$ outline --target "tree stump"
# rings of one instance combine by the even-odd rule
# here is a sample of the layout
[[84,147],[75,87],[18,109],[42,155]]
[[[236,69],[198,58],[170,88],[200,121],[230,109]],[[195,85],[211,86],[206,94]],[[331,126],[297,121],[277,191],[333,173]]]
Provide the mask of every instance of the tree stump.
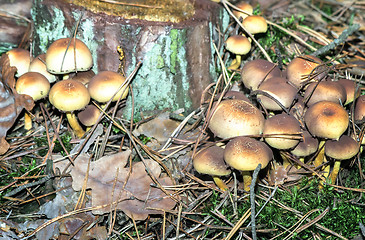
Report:
[[[35,55],[45,52],[48,46],[55,40],[62,37],[69,37],[73,35],[77,21],[81,19],[77,32],[77,38],[82,39],[91,50],[94,60],[94,71],[110,70],[117,71],[120,63],[117,47],[121,46],[125,55],[125,71],[128,75],[135,67],[138,61],[143,62],[132,82],[135,112],[138,117],[140,111],[147,114],[157,109],[167,109],[174,110],[182,108],[188,111],[199,106],[201,94],[205,87],[216,79],[213,42],[218,42],[219,35],[216,29],[223,31],[228,25],[229,17],[219,4],[206,0],[138,0],[133,1],[85,0],[35,0],[32,10],[35,31],[33,49]],[[126,115],[130,116],[131,109],[130,96],[126,108]]]

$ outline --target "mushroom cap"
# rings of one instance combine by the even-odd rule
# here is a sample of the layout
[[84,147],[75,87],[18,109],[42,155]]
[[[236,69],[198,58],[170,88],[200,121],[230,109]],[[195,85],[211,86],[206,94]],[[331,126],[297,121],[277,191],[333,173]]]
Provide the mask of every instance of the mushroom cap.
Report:
[[77,72],[74,76],[70,77],[74,80],[81,82],[83,85],[88,86],[88,85],[90,81],[95,75],[94,71],[92,70],[87,70],[89,71]]
[[[287,83],[286,79],[281,77],[274,77],[264,81],[259,87],[258,89],[267,93],[280,102],[285,108],[289,108],[292,104],[297,94],[297,89],[291,85]],[[269,110],[275,111],[279,111],[283,110],[275,101],[268,97],[264,95],[258,94],[257,97],[261,102],[264,107]]]
[[356,123],[363,123],[365,120],[365,95],[362,95],[357,98],[354,111],[354,119]]
[[318,139],[311,136],[309,132],[304,130],[302,134],[303,138],[296,147],[292,150],[291,151],[292,154],[298,157],[305,157],[310,155],[314,153],[318,150],[319,143]]
[[96,122],[100,115],[100,110],[95,106],[96,105],[90,104],[86,106],[86,108],[79,112],[77,116],[78,116],[79,121],[85,126],[90,127],[88,126],[93,126]]
[[15,88],[16,88],[17,93],[21,94],[25,94],[31,96],[35,102],[36,101],[39,100],[45,97],[46,97],[50,90],[50,84],[47,78],[41,74],[37,72],[27,72],[20,76],[16,82]]
[[[249,4],[244,1],[241,1],[234,5],[238,8],[247,13],[240,12],[242,11],[233,10],[232,12],[238,19],[240,18],[244,19],[250,15],[254,14],[253,13],[253,9],[252,5]],[[248,13],[249,15],[245,14]]]
[[303,56],[294,58],[289,64],[286,69],[287,77],[288,81],[298,88],[301,88],[303,83],[307,81],[308,79],[308,75],[312,73],[312,76],[316,79],[321,79],[327,73],[319,73],[321,69],[315,70],[314,71],[315,68],[323,63],[319,58],[309,55],[305,55]]
[[[93,77],[90,81],[88,85],[88,89],[90,93],[90,97],[101,103],[108,102],[115,93],[118,88],[125,82],[125,77],[115,72],[109,71],[101,71]],[[126,84],[114,97],[112,101],[117,101],[121,95],[121,100],[127,97],[128,91],[128,87]]]
[[[91,53],[88,47],[81,40],[72,38],[62,38],[53,42],[49,47],[46,53],[46,63],[48,71],[54,74],[64,74],[72,72],[82,71],[86,71],[90,69],[93,65],[93,61]],[[76,56],[74,55],[76,51]]]
[[31,61],[29,67],[29,72],[37,72],[45,76],[48,80],[51,83],[55,82],[57,79],[55,75],[47,71],[47,67],[45,63],[45,54],[40,54]]
[[90,100],[90,96],[88,91],[86,87],[81,83],[77,81],[70,79],[66,79],[68,80],[63,80],[58,82],[54,84],[49,93],[49,100],[53,106],[61,111],[66,112],[71,112],[77,110],[83,109],[88,104]]
[[230,90],[232,91],[227,91],[224,96],[225,99],[235,99],[244,100],[250,102],[249,98],[242,92],[240,91],[236,91]]
[[281,75],[281,71],[278,66],[266,60],[262,59],[256,59],[245,63],[241,71],[241,79],[245,87],[253,91],[257,90],[259,84],[266,79],[268,79],[274,77],[280,77]]
[[356,84],[353,80],[342,78],[337,81],[345,90],[346,92],[346,102],[343,104],[346,105],[354,101],[355,98],[359,96],[360,92],[359,91],[356,97],[355,94],[356,88]]
[[[300,125],[297,119],[290,115],[283,113],[275,115],[270,118],[266,119],[263,134],[297,134],[301,132]],[[295,139],[286,138],[285,136],[281,137],[264,137],[266,143],[272,147],[278,149],[289,149],[295,147],[299,142],[299,140]]]
[[267,23],[264,17],[256,15],[252,15],[247,17],[242,21],[242,24],[246,30],[252,34],[264,33],[267,31],[268,27]]
[[198,172],[202,174],[207,174],[213,176],[225,176],[230,174],[232,170],[228,169],[228,165],[224,162],[224,149],[220,147],[216,146],[211,146],[211,147],[200,150],[193,159],[193,163],[194,169]]
[[234,54],[243,55],[247,54],[250,50],[251,48],[251,44],[249,40],[245,36],[241,35],[234,35],[227,38],[226,43],[226,49]]
[[31,61],[31,56],[29,51],[24,49],[19,48],[15,48],[10,50],[6,53],[8,55],[9,61],[11,67],[16,67],[17,69],[17,71],[15,75],[17,77],[19,77],[25,73],[28,72],[30,63]]
[[252,138],[240,136],[229,141],[224,151],[224,159],[229,166],[240,171],[250,171],[255,170],[259,163],[261,163],[263,168],[265,168],[269,162],[273,157],[272,150],[264,143]]
[[308,108],[304,116],[304,119],[309,132],[316,137],[332,139],[339,139],[342,134],[344,133],[348,126],[349,122],[349,117],[347,112],[342,106],[337,103],[326,101],[323,101],[316,103]]
[[346,90],[336,81],[322,81],[318,83],[314,82],[309,84],[305,91],[304,98],[309,100],[307,101],[307,105],[310,106],[317,102],[324,101],[329,101],[338,103],[342,104],[346,102],[346,95],[347,97]]
[[228,99],[222,101],[217,107],[213,113],[209,123],[209,129],[217,136],[221,138],[228,138],[243,135],[252,135],[261,134],[263,130],[265,120],[263,115],[260,110],[251,103],[244,100],[234,99]]
[[337,142],[337,140],[327,140],[325,144],[325,154],[329,157],[333,158],[337,160],[346,160],[351,158],[355,156],[359,151],[359,145],[357,141],[356,141],[352,138],[346,135],[342,135]]

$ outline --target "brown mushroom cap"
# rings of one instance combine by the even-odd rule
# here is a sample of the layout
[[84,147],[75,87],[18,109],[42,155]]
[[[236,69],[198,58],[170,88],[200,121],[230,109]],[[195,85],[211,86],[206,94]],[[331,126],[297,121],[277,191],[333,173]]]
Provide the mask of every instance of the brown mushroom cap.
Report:
[[355,94],[356,88],[356,84],[353,80],[342,78],[337,81],[345,90],[346,92],[346,102],[343,104],[346,105],[354,101],[355,98],[359,96],[360,92],[359,91],[356,97]]
[[90,96],[88,91],[86,87],[81,83],[77,81],[71,79],[67,79],[69,80],[64,80],[60,81],[53,85],[49,93],[49,100],[51,104],[61,111],[66,112],[71,112],[77,110],[83,109],[88,104],[90,100]]
[[228,99],[223,101],[218,105],[211,118],[209,124],[209,129],[217,136],[221,138],[228,138],[243,135],[252,135],[261,134],[263,129],[265,120],[263,114],[251,103],[244,100],[232,99]]
[[[90,81],[88,85],[88,89],[90,93],[90,97],[101,103],[104,103],[109,101],[118,89],[125,81],[125,77],[115,72],[109,71],[101,71],[93,77]],[[128,85],[124,85],[120,90],[114,97],[112,101],[117,101],[119,98],[124,99],[128,94]]]
[[307,101],[308,98],[307,105],[310,106],[317,102],[324,101],[329,101],[338,103],[342,104],[346,102],[346,95],[347,97],[346,90],[336,81],[322,81],[318,83],[316,82],[309,84],[305,91],[304,97]]
[[263,168],[265,168],[273,156],[272,150],[264,143],[252,138],[240,136],[229,141],[224,151],[224,158],[227,164],[231,166],[231,167],[240,171],[250,171],[255,170],[259,163],[261,163]]
[[90,81],[95,75],[94,71],[93,70],[89,70],[87,71],[81,72],[77,72],[73,77],[72,75],[72,79],[78,81],[82,83],[83,85],[88,86],[88,85]]
[[306,55],[302,57],[297,57],[292,60],[287,67],[286,71],[287,75],[287,79],[295,86],[301,89],[303,82],[307,82],[309,74],[314,77],[314,79],[319,79],[325,75],[325,73],[323,73],[319,74],[320,69],[316,70],[314,70],[316,67],[324,63],[318,58],[310,55]]
[[[300,125],[297,119],[287,114],[283,113],[275,115],[270,118],[266,119],[263,134],[297,134],[301,132]],[[284,137],[264,137],[266,143],[272,147],[278,149],[289,149],[295,147],[300,141],[296,139],[290,139],[290,135],[287,139],[284,135]]]
[[225,176],[230,174],[232,170],[228,169],[228,165],[224,162],[224,149],[220,147],[216,146],[211,146],[211,147],[203,149],[204,150],[199,151],[193,159],[193,163],[194,169],[198,172],[202,174],[207,174],[213,176]]
[[296,147],[292,150],[291,151],[292,154],[298,157],[305,157],[315,153],[318,150],[319,142],[317,138],[312,137],[308,131],[303,131],[302,136],[304,137],[303,138]]
[[342,135],[339,139],[338,141],[334,140],[327,140],[325,144],[325,154],[329,157],[333,158],[337,160],[346,160],[351,158],[355,156],[359,151],[359,144],[352,138],[346,135]]
[[27,50],[19,48],[15,48],[10,50],[6,53],[8,55],[9,61],[11,67],[16,67],[17,69],[17,71],[15,75],[17,77],[19,77],[25,73],[28,72],[31,59],[30,52]]
[[252,34],[264,33],[267,31],[268,27],[266,20],[262,16],[253,15],[246,17],[242,22],[242,24],[246,30]]
[[[54,74],[64,74],[72,72],[82,71],[86,71],[90,69],[93,65],[93,61],[91,53],[89,49],[81,40],[72,38],[62,38],[53,42],[48,49],[46,53],[46,63],[48,71]],[[76,56],[74,55],[76,51]]]
[[88,126],[93,126],[96,122],[100,115],[100,111],[95,105],[91,104],[90,104],[86,106],[86,108],[81,111],[77,114],[79,121],[85,126],[90,127]]
[[245,36],[241,35],[234,35],[227,38],[226,43],[226,49],[234,54],[243,55],[247,54],[250,50],[251,48],[251,44],[249,40]]
[[240,91],[236,91],[230,90],[232,91],[227,91],[224,96],[225,99],[235,99],[244,100],[250,102],[249,98],[242,92]]
[[[242,11],[233,10],[232,12],[238,19],[242,18],[242,20],[249,16],[250,15],[252,15],[253,11],[253,7],[249,4],[243,1],[240,2],[234,5],[236,6],[236,7],[242,10],[246,13],[240,12]],[[249,14],[245,14],[247,13],[248,13]]]
[[47,78],[45,77],[41,74],[37,72],[27,72],[18,78],[18,79],[15,86],[16,90],[19,94],[25,94],[31,96],[33,99],[35,101],[39,100],[47,96],[47,95],[50,90],[50,84]]
[[[297,89],[291,85],[287,83],[286,79],[281,77],[274,77],[264,81],[259,87],[258,89],[265,92],[281,103],[285,108],[289,108],[292,104],[297,94]],[[258,94],[257,97],[261,102],[266,109],[274,111],[278,111],[283,110],[274,100],[264,95]]]
[[354,119],[356,122],[357,123],[363,123],[365,120],[365,95],[362,95],[357,98],[354,111]]
[[308,108],[304,116],[304,119],[309,132],[316,137],[332,139],[338,139],[344,133],[348,126],[349,122],[349,117],[347,112],[342,106],[337,103],[326,101],[322,101],[317,103],[316,103]]
[[241,79],[245,87],[253,91],[257,90],[259,84],[266,79],[268,79],[274,77],[280,77],[281,75],[281,70],[274,64],[266,60],[262,59],[257,59],[246,63],[243,67],[241,71]]
[[47,69],[45,62],[45,54],[40,54],[31,61],[29,68],[29,72],[37,72],[45,76],[51,84],[57,80],[56,76],[48,72]]

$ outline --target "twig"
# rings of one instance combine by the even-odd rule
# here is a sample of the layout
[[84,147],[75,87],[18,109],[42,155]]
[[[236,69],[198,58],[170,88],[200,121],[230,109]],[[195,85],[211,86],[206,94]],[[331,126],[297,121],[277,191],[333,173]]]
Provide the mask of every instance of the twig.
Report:
[[18,193],[27,188],[29,188],[35,186],[40,185],[44,183],[53,177],[54,176],[49,175],[37,181],[30,183],[22,185],[6,194],[4,197],[10,197],[17,194]]
[[313,56],[318,56],[326,53],[331,50],[335,48],[339,45],[345,42],[349,36],[353,34],[355,32],[360,28],[360,26],[359,24],[355,24],[348,27],[348,28],[344,30],[338,38],[334,40],[329,44],[325,46],[324,46],[311,54]]
[[261,167],[261,163],[259,163],[253,173],[252,180],[250,187],[250,193],[251,211],[251,216],[252,234],[252,239],[255,240],[257,239],[256,229],[255,214],[255,186],[259,171],[260,171]]

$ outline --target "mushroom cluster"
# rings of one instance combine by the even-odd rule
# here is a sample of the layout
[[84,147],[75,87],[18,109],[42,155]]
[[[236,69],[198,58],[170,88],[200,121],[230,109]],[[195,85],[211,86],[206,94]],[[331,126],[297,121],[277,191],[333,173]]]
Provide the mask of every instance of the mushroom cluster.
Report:
[[[280,163],[285,169],[292,168],[310,168],[320,174],[330,182],[335,183],[342,161],[352,159],[359,153],[361,143],[353,128],[349,123],[352,115],[354,119],[354,124],[363,124],[365,120],[365,99],[356,92],[356,83],[350,79],[336,79],[329,74],[326,64],[316,57],[308,55],[304,55],[295,58],[287,65],[285,70],[281,71],[277,65],[262,59],[258,59],[247,62],[241,69],[241,78],[244,92],[249,92],[248,98],[234,97],[239,94],[227,94],[219,103],[215,103],[209,121],[208,127],[213,139],[220,138],[226,144],[222,148],[223,160],[219,160],[219,170],[225,175],[231,170],[242,172],[244,190],[248,191],[251,179],[249,172],[255,169],[260,162],[264,168],[274,158],[275,164]],[[206,163],[210,159],[205,159],[204,172],[216,178],[217,173],[212,174],[210,168],[218,169],[216,160],[212,163]],[[194,166],[196,161],[200,161],[200,153],[193,158]],[[221,179],[218,186],[225,186]],[[351,114],[351,109],[355,110]]]
[[[84,135],[85,131],[82,125],[89,127],[95,124],[100,114],[99,110],[93,105],[89,103],[92,98],[102,106],[111,99],[113,101],[126,98],[128,91],[128,87],[125,82],[125,77],[118,73],[110,71],[102,71],[96,74],[91,69],[93,65],[92,53],[85,43],[76,38],[62,38],[53,42],[49,47],[45,53],[33,58],[28,50],[20,49],[13,49],[7,52],[9,58],[10,66],[16,67],[17,71],[15,75],[17,78],[15,86],[16,90],[19,94],[24,94],[28,95],[35,101],[43,99],[47,97],[52,105],[61,112],[66,113],[68,121],[76,136],[80,138]],[[27,112],[25,115],[25,129],[30,130],[32,126],[31,114]]]

